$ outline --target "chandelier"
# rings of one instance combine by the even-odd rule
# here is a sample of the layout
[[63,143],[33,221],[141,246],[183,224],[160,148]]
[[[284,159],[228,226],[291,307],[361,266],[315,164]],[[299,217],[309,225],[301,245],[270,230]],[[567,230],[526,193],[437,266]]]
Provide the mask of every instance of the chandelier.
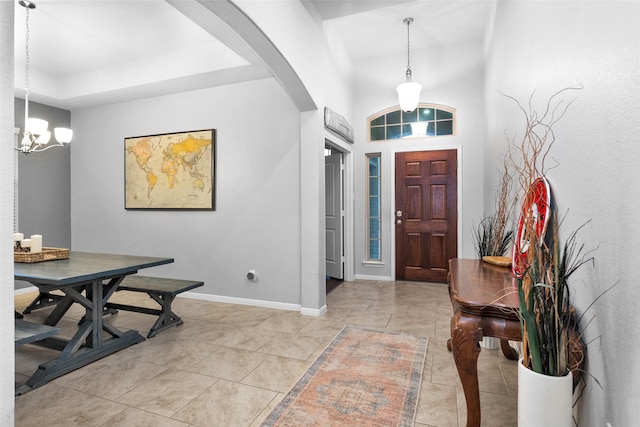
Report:
[[402,20],[407,26],[407,55],[406,82],[398,85],[396,89],[398,94],[400,107],[403,111],[408,112],[415,110],[419,102],[420,93],[422,88],[422,84],[412,81],[412,75],[410,63],[410,40],[409,25],[413,22],[413,18],[409,17]]
[[29,117],[30,72],[29,41],[30,32],[29,23],[29,11],[36,8],[35,3],[28,0],[20,0],[18,3],[26,9],[25,54],[25,108],[24,131],[20,146],[14,148],[26,154],[33,152],[40,152],[56,146],[62,147],[71,141],[73,134],[71,129],[58,127],[54,129],[55,142],[51,140],[51,133],[48,129],[49,124],[46,120]]

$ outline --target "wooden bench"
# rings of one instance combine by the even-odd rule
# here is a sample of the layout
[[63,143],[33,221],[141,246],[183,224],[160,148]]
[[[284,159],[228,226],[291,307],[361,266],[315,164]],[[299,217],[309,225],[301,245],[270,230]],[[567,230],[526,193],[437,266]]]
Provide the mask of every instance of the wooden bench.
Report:
[[[14,339],[16,348],[20,345],[34,343],[45,340],[52,337],[60,332],[59,328],[47,325],[40,324],[27,321],[20,317],[18,317],[18,313],[16,311],[15,328],[15,337]],[[26,383],[16,382],[15,385],[15,396],[20,395],[28,392],[32,390]]]
[[56,327],[30,322],[23,319],[15,319],[15,345],[27,344],[46,339],[59,333],[60,329]]
[[109,302],[105,305],[105,309],[116,309],[154,315],[159,317],[148,333],[147,338],[153,337],[160,332],[170,327],[183,324],[183,320],[172,311],[171,305],[176,296],[181,293],[204,285],[203,281],[196,281],[177,279],[143,276],[137,274],[128,276],[122,281],[117,290],[118,291],[145,292],[160,305],[161,309],[156,309]]

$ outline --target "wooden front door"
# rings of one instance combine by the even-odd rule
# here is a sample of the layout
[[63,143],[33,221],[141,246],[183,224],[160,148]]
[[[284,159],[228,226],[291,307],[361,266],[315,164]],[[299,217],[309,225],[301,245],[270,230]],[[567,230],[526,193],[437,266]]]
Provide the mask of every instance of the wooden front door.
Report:
[[395,166],[396,180],[395,187],[396,199],[395,203],[396,215],[396,279],[447,282],[448,260],[457,256],[457,150],[439,150],[414,152],[396,153]]

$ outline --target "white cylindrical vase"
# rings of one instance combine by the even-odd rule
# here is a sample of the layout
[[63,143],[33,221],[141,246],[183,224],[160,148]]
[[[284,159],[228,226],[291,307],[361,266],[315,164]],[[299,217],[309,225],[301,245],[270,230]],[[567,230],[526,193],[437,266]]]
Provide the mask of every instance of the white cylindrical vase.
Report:
[[518,427],[572,427],[572,405],[573,383],[571,371],[566,376],[559,377],[540,374],[525,367],[520,359],[518,363]]

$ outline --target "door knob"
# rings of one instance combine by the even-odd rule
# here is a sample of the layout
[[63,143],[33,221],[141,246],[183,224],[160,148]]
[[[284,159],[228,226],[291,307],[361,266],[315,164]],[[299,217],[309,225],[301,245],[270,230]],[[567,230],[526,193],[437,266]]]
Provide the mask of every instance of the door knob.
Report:
[[400,225],[401,223],[402,225],[402,220],[400,219],[399,218],[396,222],[396,224]]

